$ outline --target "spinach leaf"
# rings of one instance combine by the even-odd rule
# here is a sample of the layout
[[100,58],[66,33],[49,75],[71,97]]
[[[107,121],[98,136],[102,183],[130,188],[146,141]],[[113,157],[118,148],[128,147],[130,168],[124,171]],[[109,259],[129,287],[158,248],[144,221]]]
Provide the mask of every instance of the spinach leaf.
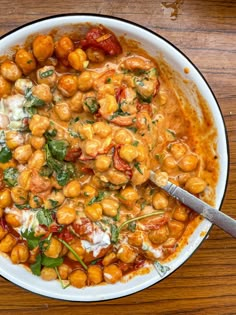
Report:
[[72,177],[75,175],[75,171],[73,166],[74,165],[68,162],[59,161],[53,157],[50,150],[48,145],[46,145],[45,148],[46,154],[47,166],[56,173],[56,178],[59,184],[59,185],[63,186],[67,184],[71,177]]
[[40,173],[41,176],[50,177],[52,175],[53,171],[54,170],[46,165],[42,167],[39,173]]
[[52,138],[54,138],[57,134],[57,129],[53,128],[55,129],[51,129],[45,132],[44,135],[47,140],[52,140]]
[[111,238],[111,243],[116,244],[118,241],[119,236],[119,232],[120,232],[118,227],[114,224],[110,226]]
[[45,209],[41,209],[37,212],[36,216],[39,222],[39,224],[40,224],[44,225],[49,226],[53,223],[52,212]]
[[11,187],[13,187],[17,185],[17,180],[19,173],[17,169],[12,167],[11,167],[4,169],[4,180],[7,185]]
[[23,232],[21,232],[22,237],[26,239],[28,244],[29,249],[31,250],[37,247],[39,244],[40,237],[37,237],[33,234],[36,233],[32,230],[28,230],[28,229]]
[[84,105],[88,107],[89,111],[93,114],[97,112],[98,110],[98,105],[97,101],[95,97],[87,97],[84,101]]
[[12,157],[12,153],[10,149],[6,146],[2,147],[2,148],[0,152],[0,161],[1,163],[5,163],[9,161]]
[[42,255],[41,265],[42,264],[44,266],[52,268],[59,266],[63,263],[63,258],[61,257],[55,258],[47,257],[46,255]]
[[26,89],[25,97],[26,101],[24,104],[24,107],[28,108],[29,107],[40,107],[45,105],[45,101],[42,100],[37,97],[35,97],[32,93],[32,92],[31,88],[27,88],[29,89]]
[[62,140],[52,140],[48,142],[49,149],[53,157],[62,162],[65,157],[67,152],[68,143],[66,141]]
[[105,192],[100,192],[99,191],[98,196],[93,197],[89,202],[88,205],[91,205],[96,202],[100,202],[105,196]]
[[42,258],[40,254],[36,257],[36,262],[30,265],[30,268],[33,274],[35,275],[40,276],[41,272],[41,262]]

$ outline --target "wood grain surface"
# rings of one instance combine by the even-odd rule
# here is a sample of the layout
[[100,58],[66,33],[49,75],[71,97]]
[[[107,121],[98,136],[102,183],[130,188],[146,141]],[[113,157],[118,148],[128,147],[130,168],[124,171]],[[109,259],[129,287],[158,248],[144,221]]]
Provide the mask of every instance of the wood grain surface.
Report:
[[[55,14],[70,13],[94,13],[105,14],[123,18],[141,24],[168,39],[187,55],[203,73],[215,94],[218,101],[224,117],[228,135],[230,150],[230,169],[228,187],[222,209],[227,214],[236,219],[236,45],[236,1],[224,0],[195,0],[175,1],[176,6],[172,5],[174,1],[142,0],[97,0],[93,1],[85,0],[77,1],[73,0],[59,1],[42,0],[38,1],[30,0],[0,0],[0,35],[33,20]],[[213,227],[208,237],[192,257],[180,268],[176,272],[160,283],[133,295],[111,301],[96,303],[84,303],[60,301],[36,295],[16,286],[0,277],[0,314],[43,314],[100,314],[104,315],[129,314],[150,314],[178,315],[183,314],[236,315],[236,241],[216,227]]]

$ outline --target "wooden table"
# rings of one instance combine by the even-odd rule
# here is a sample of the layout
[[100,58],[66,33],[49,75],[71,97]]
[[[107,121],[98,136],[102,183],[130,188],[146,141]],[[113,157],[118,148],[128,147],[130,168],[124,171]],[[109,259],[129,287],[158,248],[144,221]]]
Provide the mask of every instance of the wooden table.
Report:
[[[194,0],[176,1],[177,13],[171,18],[172,9],[168,8],[168,4],[157,0],[98,0],[90,1],[86,0],[76,1],[42,0],[38,1],[30,0],[0,0],[0,36],[18,26],[36,19],[55,14],[68,13],[94,13],[105,14],[124,18],[143,25],[168,39],[185,53],[197,66],[202,72],[211,86],[219,102],[225,120],[230,146],[230,170],[228,188],[222,210],[236,219],[236,52],[235,48],[236,38],[236,0]],[[236,241],[216,227],[212,228],[208,238],[191,258],[177,271],[162,282],[134,295],[111,301],[96,303],[83,303],[60,301],[36,295],[14,285],[0,277],[0,314],[97,314],[108,315],[123,314],[161,314],[166,315],[175,314],[215,314],[219,315],[230,314],[236,314]]]

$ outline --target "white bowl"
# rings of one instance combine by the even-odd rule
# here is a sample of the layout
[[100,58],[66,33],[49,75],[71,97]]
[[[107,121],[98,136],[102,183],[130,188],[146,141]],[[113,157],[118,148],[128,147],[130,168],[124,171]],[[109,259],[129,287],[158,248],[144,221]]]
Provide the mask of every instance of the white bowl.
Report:
[[[48,33],[52,28],[65,29],[65,25],[71,28],[72,24],[87,23],[102,24],[118,35],[126,34],[130,38],[134,39],[142,43],[143,48],[148,51],[150,55],[156,56],[157,52],[163,55],[166,61],[178,72],[189,80],[191,80],[197,85],[198,89],[207,102],[214,119],[218,134],[218,150],[220,170],[218,183],[216,189],[216,208],[220,208],[226,188],[228,172],[228,145],[225,127],[222,115],[218,104],[209,86],[204,78],[199,71],[188,58],[169,42],[153,32],[141,26],[131,22],[116,18],[106,16],[85,14],[78,14],[68,15],[55,16],[35,21],[18,28],[1,37],[0,55],[7,53],[11,47],[25,42],[26,38],[30,35],[36,33]],[[79,289],[72,287],[63,290],[59,282],[55,281],[47,282],[38,277],[33,275],[20,266],[14,265],[6,258],[0,256],[0,275],[14,283],[30,291],[46,296],[65,300],[76,301],[98,301],[107,300],[124,296],[137,292],[157,283],[173,272],[187,260],[191,256],[201,243],[211,228],[211,224],[207,220],[203,220],[192,235],[188,243],[177,257],[167,264],[170,269],[162,279],[154,269],[149,273],[141,276],[137,276],[124,283],[117,283],[114,285],[104,285]],[[185,74],[183,70],[187,67],[190,73]]]

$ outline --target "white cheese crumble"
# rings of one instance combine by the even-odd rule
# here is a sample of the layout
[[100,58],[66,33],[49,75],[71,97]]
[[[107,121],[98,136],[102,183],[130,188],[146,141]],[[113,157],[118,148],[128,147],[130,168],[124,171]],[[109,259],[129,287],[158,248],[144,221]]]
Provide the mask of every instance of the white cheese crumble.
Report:
[[92,240],[92,242],[87,241],[85,240],[81,240],[82,245],[84,249],[88,252],[93,252],[93,256],[96,257],[97,257],[100,252],[103,248],[107,248],[111,243],[110,241],[110,237],[108,233],[106,233],[99,229],[100,230],[94,230],[90,236]]

